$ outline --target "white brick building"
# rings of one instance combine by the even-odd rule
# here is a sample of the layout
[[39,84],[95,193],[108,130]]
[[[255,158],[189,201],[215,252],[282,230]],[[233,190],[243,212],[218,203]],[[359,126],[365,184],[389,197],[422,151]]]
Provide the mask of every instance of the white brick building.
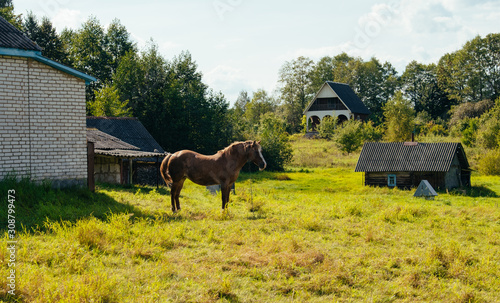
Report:
[[35,181],[50,180],[55,187],[86,184],[87,171],[85,88],[85,84],[96,79],[41,56],[41,49],[0,16],[0,180],[9,174],[19,177],[28,177]]

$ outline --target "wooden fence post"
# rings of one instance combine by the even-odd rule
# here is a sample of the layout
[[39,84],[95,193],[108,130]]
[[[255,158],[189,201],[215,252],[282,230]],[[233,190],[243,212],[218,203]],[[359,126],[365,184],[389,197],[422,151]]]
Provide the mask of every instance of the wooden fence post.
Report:
[[88,171],[87,177],[87,181],[89,190],[93,192],[95,191],[95,182],[94,169],[95,165],[94,160],[94,143],[92,142],[87,142],[87,173]]

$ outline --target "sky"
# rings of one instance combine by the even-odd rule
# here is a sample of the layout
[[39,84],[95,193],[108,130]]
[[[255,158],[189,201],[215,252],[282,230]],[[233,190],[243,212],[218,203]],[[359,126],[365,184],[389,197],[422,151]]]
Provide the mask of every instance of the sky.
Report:
[[162,55],[169,61],[187,49],[196,62],[206,84],[216,92],[222,92],[232,105],[241,90],[251,93],[261,88],[272,94],[277,92],[280,68],[287,62],[302,56],[318,61],[322,56],[334,56],[343,52],[367,60],[375,57],[382,62],[389,61],[401,75],[407,64],[414,60],[424,64],[437,63],[442,55],[458,50],[468,41],[479,35],[484,36],[490,33],[500,33],[500,1],[474,0],[311,0],[304,1],[262,0],[157,0],[145,1],[113,0],[13,0],[15,12],[25,14],[31,10],[37,17],[47,16],[59,32],[66,27],[77,29],[91,16],[95,16],[105,28],[116,18],[125,26],[140,50],[145,50],[152,39],[157,44]]

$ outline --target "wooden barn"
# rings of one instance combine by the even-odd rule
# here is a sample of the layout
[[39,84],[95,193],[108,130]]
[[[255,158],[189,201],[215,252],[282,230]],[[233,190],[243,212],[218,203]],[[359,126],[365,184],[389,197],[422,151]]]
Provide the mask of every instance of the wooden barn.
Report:
[[339,122],[343,122],[352,119],[366,120],[371,113],[348,84],[326,81],[305,109],[303,113],[307,119],[307,132],[316,131],[316,128],[325,117],[337,117]]
[[387,143],[372,143],[365,143],[356,166],[355,172],[365,172],[365,185],[397,187],[400,188],[410,188],[417,187],[422,180],[428,180],[431,185],[436,189],[450,189],[460,187],[467,187],[471,185],[471,170],[464,149],[460,143],[419,143],[415,142]]
[[87,151],[85,117],[86,111],[85,89],[87,84],[97,79],[42,56],[42,49],[29,39],[20,31],[0,16],[0,180],[9,175],[28,178],[36,182],[50,181],[53,187],[85,186],[87,181]]
[[137,118],[119,117],[87,117],[87,140],[94,143],[94,170],[95,180],[99,182],[126,184],[145,184],[156,185],[161,182],[159,175],[159,165],[165,156],[165,152]]

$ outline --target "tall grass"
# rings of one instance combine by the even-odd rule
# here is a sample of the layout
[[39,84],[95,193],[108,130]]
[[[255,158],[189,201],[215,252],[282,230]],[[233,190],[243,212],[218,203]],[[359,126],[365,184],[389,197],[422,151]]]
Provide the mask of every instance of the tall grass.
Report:
[[[227,213],[221,212],[221,194],[213,196],[205,188],[186,182],[181,197],[182,211],[175,215],[170,212],[170,197],[166,190],[137,186],[129,188],[101,185],[95,194],[84,191],[56,191],[27,184],[1,184],[0,189],[19,186],[18,192],[30,192],[40,198],[40,203],[54,210],[54,215],[32,219],[32,228],[19,231],[17,259],[20,275],[15,298],[7,296],[5,282],[0,285],[0,299],[5,301],[36,302],[497,302],[500,295],[500,208],[497,197],[500,192],[500,178],[472,175],[473,185],[481,189],[474,194],[458,192],[441,193],[433,202],[412,197],[413,192],[395,189],[366,187],[362,185],[362,175],[354,172],[355,156],[346,157],[331,149],[332,159],[316,159],[316,163],[308,166],[298,160],[284,173],[261,172],[254,174],[242,173]],[[295,150],[302,150],[310,155],[329,146],[327,141],[314,141],[311,149],[305,149],[306,142],[299,139],[294,141]],[[29,204],[34,216],[45,215],[38,202],[27,202],[21,193],[16,204]],[[9,269],[4,262],[0,267],[0,277],[6,277]],[[321,167],[320,162],[334,160],[339,164]],[[0,260],[6,260],[7,250],[1,249]],[[75,211],[74,216],[65,210],[66,206]]]

